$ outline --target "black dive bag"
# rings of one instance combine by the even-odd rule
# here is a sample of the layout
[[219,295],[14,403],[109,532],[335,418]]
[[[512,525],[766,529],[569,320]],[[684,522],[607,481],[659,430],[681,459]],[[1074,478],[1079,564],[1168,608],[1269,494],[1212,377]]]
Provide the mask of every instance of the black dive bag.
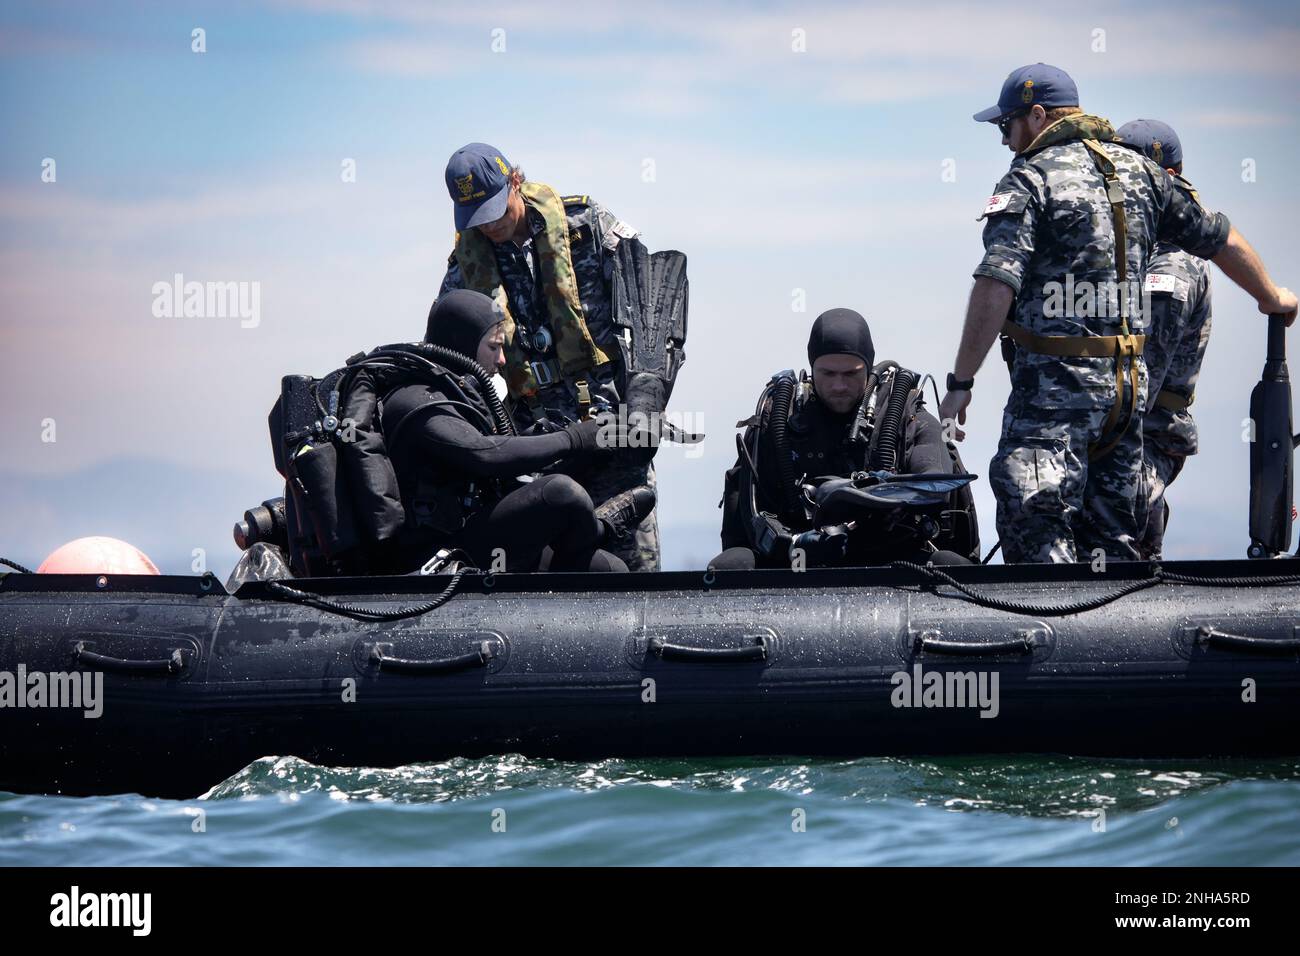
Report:
[[407,521],[396,475],[381,426],[382,397],[397,388],[418,382],[441,387],[465,372],[477,378],[492,414],[492,428],[498,434],[513,434],[512,422],[491,386],[491,375],[474,361],[443,347],[427,344],[395,344],[352,356],[344,367],[318,379],[303,375],[284,376],[280,395],[268,418],[276,469],[286,481],[285,522],[290,567],[296,577],[386,573],[395,570]]

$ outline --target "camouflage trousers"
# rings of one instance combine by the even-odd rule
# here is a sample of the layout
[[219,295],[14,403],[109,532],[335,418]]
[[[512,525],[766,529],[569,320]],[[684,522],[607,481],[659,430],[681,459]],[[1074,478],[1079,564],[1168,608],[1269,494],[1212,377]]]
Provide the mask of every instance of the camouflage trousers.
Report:
[[1162,556],[1163,540],[1169,517],[1169,509],[1165,494],[1168,487],[1180,473],[1186,460],[1186,456],[1170,454],[1148,445],[1144,449],[1144,458],[1149,516],[1138,549],[1144,559],[1159,560]]
[[[1013,389],[1004,412],[1002,435],[988,475],[996,500],[996,523],[1005,563],[1057,563],[1092,560],[1099,551],[1111,560],[1139,560],[1139,538],[1146,524],[1147,510],[1140,415],[1131,423],[1117,444],[1104,456],[1090,463],[1087,446],[1098,441],[1114,400],[1113,370],[1109,386],[1091,383],[1086,389],[1070,388],[1064,396],[1051,389],[1016,387],[1017,375],[1013,373]],[[1143,373],[1140,392],[1145,393]]]
[[[619,493],[640,485],[647,485],[653,490],[657,489],[653,463],[641,465],[621,463],[616,458],[609,466],[596,469],[589,473],[575,476],[587,491],[596,507]],[[660,546],[656,507],[638,527],[635,533],[619,541],[606,544],[604,548],[623,560],[631,571],[656,571],[660,569]]]

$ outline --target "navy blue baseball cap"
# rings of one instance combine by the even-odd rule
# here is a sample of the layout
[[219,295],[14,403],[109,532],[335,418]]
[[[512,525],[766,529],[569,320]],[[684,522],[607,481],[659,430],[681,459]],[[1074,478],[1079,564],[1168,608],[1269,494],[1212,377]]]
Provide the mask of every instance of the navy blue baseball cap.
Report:
[[1143,153],[1163,168],[1179,168],[1183,160],[1181,144],[1176,132],[1168,125],[1160,121],[1148,119],[1138,119],[1129,122],[1120,127],[1116,134],[1116,141]]
[[454,152],[446,166],[445,179],[447,188],[454,204],[456,229],[460,231],[494,221],[505,214],[509,193],[510,165],[498,149],[483,143],[471,143]]
[[1079,105],[1077,87],[1069,75],[1059,68],[1041,63],[1021,67],[1011,72],[1004,83],[997,104],[973,115],[976,122],[997,122],[1007,115],[1026,110],[1035,105],[1039,105],[1046,109]]

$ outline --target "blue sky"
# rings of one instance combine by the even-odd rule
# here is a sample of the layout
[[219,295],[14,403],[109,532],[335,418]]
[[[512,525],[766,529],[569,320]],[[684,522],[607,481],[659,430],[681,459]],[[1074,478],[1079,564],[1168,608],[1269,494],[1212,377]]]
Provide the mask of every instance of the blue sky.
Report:
[[[981,238],[977,215],[1011,156],[970,114],[991,103],[1010,68],[1043,59],[1070,71],[1088,109],[1120,122],[1143,115],[1171,122],[1183,137],[1189,179],[1255,243],[1280,283],[1297,286],[1296,185],[1299,13],[1284,4],[1023,5],[998,18],[965,4],[459,4],[306,0],[302,2],[7,4],[0,14],[0,356],[0,476],[11,490],[0,502],[0,553],[36,561],[71,533],[113,533],[185,555],[202,546],[222,573],[234,558],[228,526],[245,507],[276,492],[264,420],[283,373],[324,372],[358,349],[419,336],[452,239],[451,214],[441,175],[447,155],[465,142],[484,139],[561,192],[589,192],[642,231],[651,248],[681,248],[691,257],[692,309],[688,359],[672,403],[710,433],[703,458],[661,451],[661,525],[670,564],[701,564],[715,548],[721,478],[734,453],[733,432],[771,371],[801,364],[808,325],[822,309],[850,305],[869,317],[879,353],[940,377],[950,366]],[[1250,386],[1262,367],[1263,323],[1250,301],[1216,273],[1215,327],[1195,408],[1204,446],[1174,488],[1170,556],[1239,556],[1244,550],[1246,447],[1239,438]],[[262,303],[255,329],[230,318],[160,319],[151,314],[152,286],[179,273],[192,280],[260,282]],[[964,458],[982,476],[995,444],[1007,379],[993,356],[980,376]],[[982,480],[976,493],[991,544],[992,498]],[[40,181],[44,158],[56,160],[57,182]],[[191,52],[192,29],[206,31],[206,53]],[[58,440],[42,442],[42,421],[54,419]],[[341,163],[355,160],[356,182],[341,181]],[[808,311],[791,310],[800,289]]]

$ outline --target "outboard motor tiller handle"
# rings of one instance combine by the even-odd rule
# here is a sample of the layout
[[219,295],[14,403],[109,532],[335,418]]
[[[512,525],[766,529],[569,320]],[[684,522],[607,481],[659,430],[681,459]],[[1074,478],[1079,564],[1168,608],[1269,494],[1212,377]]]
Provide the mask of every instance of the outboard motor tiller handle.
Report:
[[1293,463],[1295,440],[1293,433],[1291,390],[1285,352],[1286,316],[1269,315],[1267,357],[1261,379],[1251,392],[1250,417],[1254,432],[1250,450],[1249,558],[1260,559],[1279,557],[1289,552],[1291,537],[1291,513],[1293,498]]

